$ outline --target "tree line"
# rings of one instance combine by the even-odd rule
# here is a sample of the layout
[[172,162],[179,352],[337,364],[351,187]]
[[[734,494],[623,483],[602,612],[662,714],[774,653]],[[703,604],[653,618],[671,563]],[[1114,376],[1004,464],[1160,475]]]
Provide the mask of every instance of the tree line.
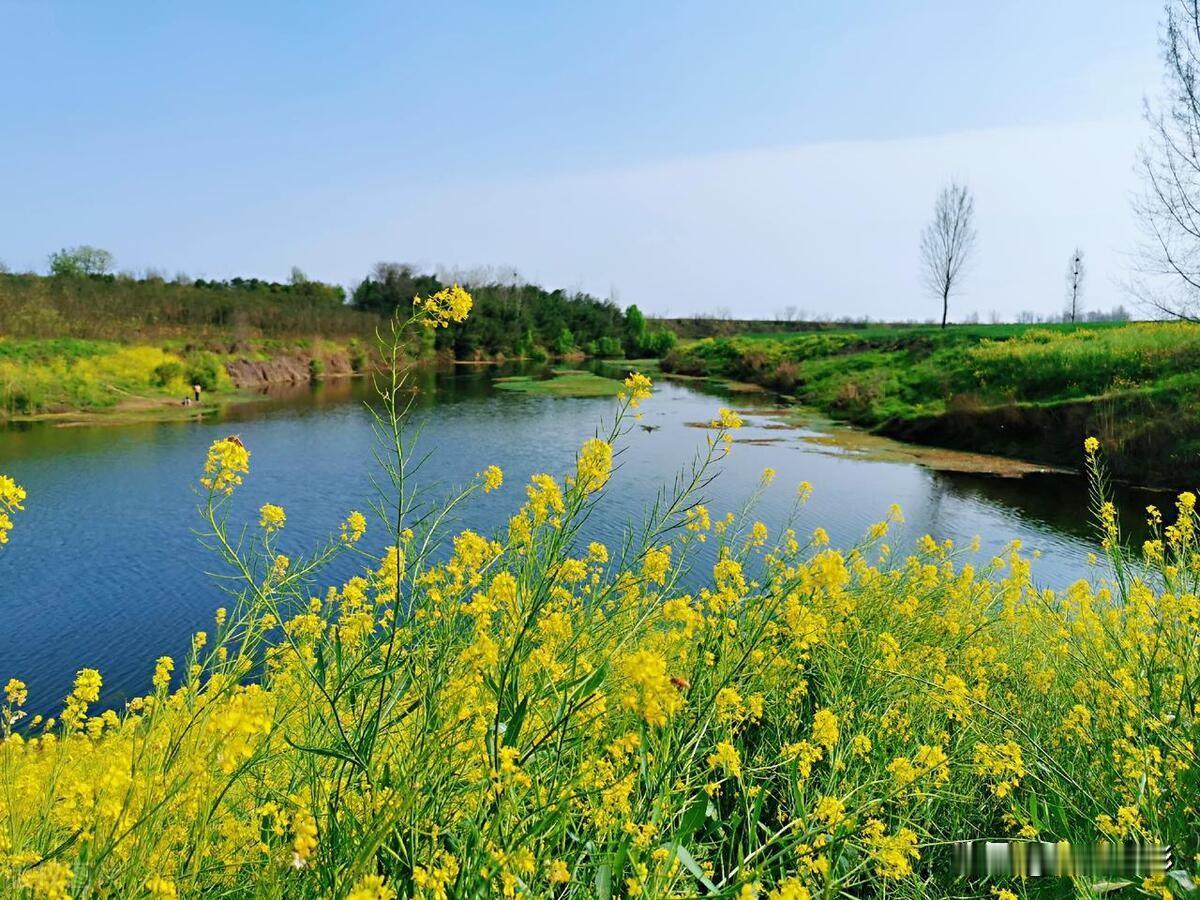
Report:
[[[431,295],[455,282],[453,274],[430,274],[400,263],[380,263],[348,293],[342,286],[311,279],[295,267],[286,283],[255,278],[197,279],[181,274],[170,280],[151,270],[141,277],[114,271],[114,256],[102,248],[83,245],[50,254],[46,274],[0,272],[0,332],[16,338],[72,337],[116,340],[180,332],[208,337],[221,334],[235,343],[248,337],[371,336],[394,313],[410,310],[416,297]],[[614,302],[583,293],[547,289],[510,275],[503,280],[486,271],[467,274],[461,279],[474,296],[474,309],[467,321],[436,331],[430,348],[462,359],[583,354],[598,357],[660,357],[675,345],[675,333],[660,325],[650,325],[636,305],[623,310]]]
[[[475,301],[471,315],[463,322],[437,331],[434,340],[436,350],[452,352],[456,358],[511,356],[537,358],[552,353],[560,355],[579,353],[599,357],[660,357],[675,345],[675,333],[664,327],[651,327],[635,304],[623,311],[613,300],[602,300],[586,293],[550,290],[535,284],[491,279],[465,282]],[[411,308],[414,297],[431,295],[449,285],[447,276],[421,272],[405,264],[380,262],[352,292],[349,303],[358,309],[383,315]]]

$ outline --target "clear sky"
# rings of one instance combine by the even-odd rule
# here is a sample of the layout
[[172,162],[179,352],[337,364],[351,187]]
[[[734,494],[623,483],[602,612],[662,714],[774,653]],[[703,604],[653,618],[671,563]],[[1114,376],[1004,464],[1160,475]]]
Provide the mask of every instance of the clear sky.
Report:
[[941,182],[957,176],[977,194],[979,254],[954,310],[1002,313],[1061,308],[1068,255],[1079,243],[1090,265],[1089,302],[1105,308],[1125,299],[1120,287],[1137,234],[1130,208],[1143,96],[1159,92],[1158,4],[1150,0],[917,0],[745,2],[337,2],[0,2],[0,258],[13,270],[42,269],[49,251],[84,242],[111,249],[121,269],[284,278],[294,263],[316,278],[352,284],[378,259],[447,266],[503,265],[550,286],[585,289],[657,313],[686,314],[717,310],[767,317],[790,305],[814,314],[925,318],[937,312],[922,291],[917,265],[918,238]]

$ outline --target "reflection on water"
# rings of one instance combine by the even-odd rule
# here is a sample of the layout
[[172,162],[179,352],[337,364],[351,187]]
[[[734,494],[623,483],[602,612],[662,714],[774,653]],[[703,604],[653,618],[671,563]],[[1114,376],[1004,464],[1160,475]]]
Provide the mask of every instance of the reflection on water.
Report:
[[[1094,522],[1085,512],[1090,504],[1087,480],[1080,476],[1057,474],[1033,474],[1019,479],[950,472],[938,473],[939,490],[978,500],[991,506],[1010,510],[1022,520],[1042,523],[1061,532],[1083,539],[1092,539],[1096,533]],[[1123,534],[1137,546],[1150,536],[1144,508],[1151,503],[1169,511],[1175,500],[1172,492],[1121,485],[1113,485],[1114,502],[1122,513],[1121,525]]]
[[[289,555],[301,552],[331,534],[349,509],[369,509],[374,438],[366,404],[373,395],[368,381],[352,379],[273,390],[261,401],[230,406],[210,420],[111,427],[27,426],[0,431],[0,469],[28,487],[29,498],[11,542],[0,555],[0,596],[6,623],[0,634],[0,681],[16,675],[29,681],[33,708],[47,711],[66,693],[75,669],[94,665],[105,675],[105,702],[116,702],[145,687],[158,654],[183,655],[190,632],[211,627],[212,611],[229,601],[207,573],[219,564],[195,542],[196,479],[210,442],[236,432],[252,452],[251,473],[231,504],[232,519],[252,521],[262,502],[279,503],[289,513],[281,547]],[[771,443],[738,443],[707,495],[714,513],[739,509],[767,466],[779,474],[756,514],[775,528],[791,510],[795,484],[807,479],[817,490],[796,524],[805,533],[820,524],[840,546],[854,544],[894,501],[902,505],[908,522],[892,544],[902,545],[927,532],[965,544],[979,534],[985,562],[1014,537],[1043,554],[1033,570],[1040,581],[1058,586],[1087,574],[1086,487],[1078,477],[1050,476],[1018,480],[936,472],[909,464],[875,462],[824,453],[766,416],[749,416],[743,437]],[[468,507],[455,524],[487,532],[500,528],[523,497],[523,482],[537,472],[564,473],[572,468],[575,451],[613,410],[612,400],[535,397],[492,390],[490,369],[460,366],[451,373],[419,372],[412,376],[415,415],[422,424],[420,448],[430,456],[418,479],[437,495],[494,463],[505,469],[506,487]],[[606,497],[587,522],[587,537],[618,545],[625,528],[642,522],[647,503],[703,445],[709,433],[686,424],[710,419],[721,399],[712,386],[665,383],[643,407],[648,430],[632,429]],[[1161,497],[1127,490],[1120,498],[1130,526],[1141,521],[1140,509]],[[738,395],[738,409],[771,405],[769,396]],[[349,559],[328,578],[343,579],[354,571]],[[383,541],[377,526],[364,542],[376,550]]]

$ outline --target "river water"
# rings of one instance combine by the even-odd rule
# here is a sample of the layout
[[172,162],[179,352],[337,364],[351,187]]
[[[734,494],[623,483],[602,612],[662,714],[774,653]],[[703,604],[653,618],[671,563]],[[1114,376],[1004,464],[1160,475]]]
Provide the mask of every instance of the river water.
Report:
[[[216,419],[110,427],[55,427],[43,424],[0,430],[0,469],[28,489],[27,505],[0,556],[0,685],[13,675],[29,682],[32,710],[56,710],[78,668],[99,667],[105,680],[104,702],[115,703],[147,689],[155,658],[164,653],[182,658],[193,630],[211,628],[213,610],[229,602],[210,574],[220,563],[197,543],[196,481],[210,442],[236,432],[252,453],[251,472],[232,502],[232,520],[254,522],[259,505],[269,500],[288,511],[281,550],[300,554],[330,534],[350,508],[366,510],[372,491],[374,437],[368,412],[369,384],[353,379],[297,389],[264,400],[225,408]],[[822,525],[836,546],[851,546],[897,502],[908,520],[891,542],[901,546],[926,533],[966,544],[978,534],[982,566],[1015,537],[1042,556],[1033,564],[1036,579],[1055,587],[1090,574],[1085,559],[1092,548],[1083,479],[1060,475],[1016,479],[938,471],[909,463],[875,461],[814,442],[808,430],[780,430],[777,418],[747,413],[747,424],[706,495],[714,515],[739,508],[767,466],[778,474],[757,513],[769,526],[784,520],[799,482],[810,481],[815,490],[798,523],[805,532]],[[503,467],[506,486],[466,508],[459,522],[486,533],[500,528],[523,498],[523,485],[534,472],[570,472],[576,450],[614,410],[614,400],[526,396],[494,390],[488,369],[466,366],[452,374],[424,374],[414,416],[423,423],[419,446],[430,456],[419,478],[431,487],[460,485],[490,463]],[[626,525],[642,521],[647,505],[709,436],[694,424],[711,418],[719,405],[773,407],[769,397],[723,397],[712,388],[666,382],[643,407],[645,426],[630,431],[606,497],[586,523],[589,537],[617,544]],[[1129,522],[1153,496],[1126,490],[1119,499]]]

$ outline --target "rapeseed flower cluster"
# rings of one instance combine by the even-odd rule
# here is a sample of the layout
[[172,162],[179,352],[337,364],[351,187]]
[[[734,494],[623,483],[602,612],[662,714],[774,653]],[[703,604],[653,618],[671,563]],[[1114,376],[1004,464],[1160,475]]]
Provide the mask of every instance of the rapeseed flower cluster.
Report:
[[210,448],[204,467],[204,473],[200,480],[201,484],[213,494],[229,496],[242,482],[242,478],[249,470],[249,452],[238,437],[231,436],[215,442]]
[[465,321],[473,305],[473,299],[469,293],[456,283],[451,287],[445,288],[426,298],[414,297],[414,306],[425,313],[434,327],[447,327],[451,324]]
[[[278,506],[259,509],[260,533],[226,523],[225,497],[251,475],[241,441],[217,441],[204,462],[204,538],[218,552],[230,597],[180,661],[163,655],[147,674],[147,694],[103,709],[101,672],[83,668],[55,719],[26,718],[30,690],[13,674],[5,684],[0,729],[0,888],[5,895],[159,897],[253,894],[294,898],[697,896],[792,898],[965,893],[937,873],[935,847],[969,837],[1170,842],[1181,864],[1194,870],[1197,836],[1200,545],[1195,496],[1180,496],[1172,515],[1151,516],[1154,556],[1134,554],[1117,539],[1103,548],[1108,566],[1058,592],[1036,586],[1031,560],[1011,544],[995,566],[930,535],[908,554],[879,552],[888,529],[874,526],[856,546],[837,550],[812,522],[755,529],[753,515],[711,514],[700,492],[723,453],[737,414],[716,416],[717,436],[638,528],[610,547],[582,528],[590,509],[617,485],[611,458],[650,382],[632,375],[611,426],[580,449],[573,472],[534,475],[502,535],[446,530],[444,512],[503,478],[489,467],[443,507],[421,508],[398,478],[371,548],[364,515],[352,512],[313,553],[280,557],[272,535],[287,519]],[[329,562],[349,556],[364,562],[344,580],[323,583]],[[1111,535],[1100,506],[1098,540]]]
[[13,529],[12,513],[24,510],[23,504],[26,497],[26,491],[11,478],[0,474],[0,545],[7,543],[9,532]]
[[260,510],[260,520],[259,525],[265,531],[270,532],[275,531],[283,527],[286,522],[286,515],[283,508],[273,504],[267,503],[262,506]]

